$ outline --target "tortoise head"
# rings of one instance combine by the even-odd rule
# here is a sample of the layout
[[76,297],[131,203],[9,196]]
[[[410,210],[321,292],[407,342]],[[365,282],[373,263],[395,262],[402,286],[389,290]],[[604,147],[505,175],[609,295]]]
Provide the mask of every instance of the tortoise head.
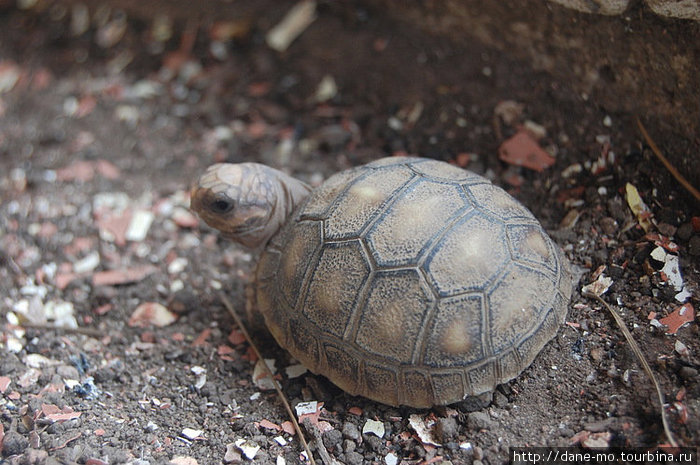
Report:
[[309,186],[279,171],[260,164],[253,163],[225,164],[211,165],[200,178],[191,193],[191,209],[195,212],[210,226],[218,230],[227,238],[253,249],[265,246],[271,237],[277,233],[288,217],[310,193]]

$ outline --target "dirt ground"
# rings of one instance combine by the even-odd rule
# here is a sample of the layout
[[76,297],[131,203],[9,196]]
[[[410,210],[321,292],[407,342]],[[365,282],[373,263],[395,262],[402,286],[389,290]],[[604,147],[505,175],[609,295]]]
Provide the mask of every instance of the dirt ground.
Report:
[[[693,311],[698,305],[700,222],[698,205],[644,144],[632,114],[613,114],[550,78],[474,42],[467,50],[354,7],[321,5],[316,21],[283,53],[268,48],[262,23],[176,26],[171,36],[166,28],[104,10],[82,31],[59,6],[42,12],[0,8],[0,422],[1,464],[134,464],[299,463],[302,450],[297,437],[289,433],[286,413],[275,393],[262,389],[254,378],[255,358],[217,294],[222,289],[243,314],[243,288],[255,259],[247,251],[224,241],[187,211],[189,185],[212,161],[264,161],[316,185],[330,173],[383,156],[407,153],[451,161],[493,179],[530,208],[580,271],[566,325],[523,374],[490,395],[431,410],[389,407],[344,394],[321,377],[285,370],[296,365],[263,331],[256,335],[265,357],[274,360],[283,390],[294,406],[301,401],[324,402],[317,414],[325,448],[333,459],[349,464],[504,463],[512,446],[655,446],[666,443],[656,393],[609,314],[595,301],[581,296],[580,288],[602,273],[614,282],[603,298],[618,308],[661,384],[673,433],[680,444],[697,447],[700,442],[700,341]],[[509,140],[515,156],[524,146],[511,138],[526,135],[526,153],[553,154],[553,164],[541,172],[501,161],[498,147]],[[651,211],[637,219],[627,201],[630,182]],[[687,141],[657,140],[663,151],[683,150]],[[679,267],[684,283],[673,289]],[[418,435],[422,424],[433,436]]]

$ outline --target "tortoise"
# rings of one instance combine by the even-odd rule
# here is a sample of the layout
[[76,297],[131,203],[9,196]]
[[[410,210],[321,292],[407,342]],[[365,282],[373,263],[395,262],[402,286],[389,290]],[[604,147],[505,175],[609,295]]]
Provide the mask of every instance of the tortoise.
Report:
[[528,209],[486,178],[441,161],[415,157],[388,157],[335,174],[315,189],[277,170],[257,163],[215,164],[202,175],[192,192],[191,208],[222,235],[260,252],[248,303],[259,310],[276,341],[315,374],[322,374],[345,391],[394,406],[428,407],[453,403],[491,390],[519,375],[554,336],[565,319],[573,284],[568,260]]

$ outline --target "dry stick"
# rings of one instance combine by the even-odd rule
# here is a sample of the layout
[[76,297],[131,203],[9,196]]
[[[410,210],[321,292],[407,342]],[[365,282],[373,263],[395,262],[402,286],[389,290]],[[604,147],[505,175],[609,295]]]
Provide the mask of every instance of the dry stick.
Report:
[[637,118],[636,121],[641,132],[646,142],[654,153],[679,183],[693,195],[697,201],[700,201],[700,192],[688,182],[668,160],[662,153],[650,136],[639,118]]
[[643,355],[636,341],[627,327],[624,321],[617,311],[606,302],[598,295],[593,293],[584,291],[583,295],[587,297],[596,299],[604,305],[612,315],[615,321],[625,337],[632,350],[639,360],[648,376],[652,381],[656,390],[661,407],[661,414],[664,431],[669,443],[674,447],[679,447],[670,430],[665,409],[665,399],[659,383],[657,379]]
[[308,445],[289,403],[280,388],[265,360],[262,356],[260,351],[254,343],[242,321],[231,303],[223,292],[219,292],[219,297],[239,328],[246,340],[253,350],[257,358],[262,361],[262,365],[264,369],[266,376],[269,377],[290,418],[302,444],[308,455],[310,461],[312,465],[316,465],[315,461]]
[[319,428],[313,424],[308,417],[302,420],[302,423],[309,432],[314,438],[317,446],[317,450],[323,461],[325,465],[337,465],[338,463],[335,459],[331,457],[323,443],[321,434]]
[[46,324],[28,323],[21,323],[16,326],[18,326],[27,329],[33,329],[51,331],[56,331],[63,332],[71,334],[77,334],[84,335],[92,337],[99,338],[105,335],[105,332],[90,328],[75,328],[63,326],[59,326]]

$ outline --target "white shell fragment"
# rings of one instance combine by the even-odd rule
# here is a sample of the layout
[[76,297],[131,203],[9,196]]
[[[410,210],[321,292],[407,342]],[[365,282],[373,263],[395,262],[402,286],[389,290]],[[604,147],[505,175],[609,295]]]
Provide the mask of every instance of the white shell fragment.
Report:
[[124,211],[130,204],[130,200],[127,194],[123,192],[102,192],[97,194],[93,198],[93,209],[96,211],[101,211],[105,210],[109,211],[118,212]]
[[124,237],[128,240],[138,242],[143,241],[146,237],[154,218],[154,214],[147,210],[139,210],[134,212]]
[[324,102],[330,100],[336,96],[338,92],[337,84],[334,78],[330,75],[325,75],[321,81],[318,86],[314,97],[317,102]]
[[409,418],[409,424],[414,430],[423,444],[431,445],[440,447],[442,445],[433,437],[432,430],[433,423],[432,421],[427,425],[422,416],[418,414],[412,414]]
[[679,257],[671,253],[667,253],[662,246],[658,246],[649,254],[653,259],[664,264],[663,268],[659,271],[666,277],[668,284],[672,286],[674,290],[678,291],[674,298],[680,302],[685,302],[691,295],[686,286],[685,288],[680,268]]
[[51,300],[44,305],[44,313],[48,321],[53,321],[55,325],[59,327],[78,328],[78,324],[74,314],[74,305],[70,302]]
[[197,366],[192,366],[190,369],[190,371],[196,375],[201,375],[206,373],[207,371],[207,369],[203,367],[196,365]]
[[154,432],[159,429],[159,425],[152,421],[148,421],[147,426],[146,424],[145,430],[148,432]]
[[187,258],[181,257],[177,257],[169,264],[167,270],[169,274],[174,275],[178,274],[184,271],[189,263]]
[[373,434],[378,437],[381,438],[385,435],[385,430],[383,422],[370,419],[368,419],[365,423],[362,430],[362,434]]
[[663,267],[661,271],[663,273],[667,276],[669,284],[677,291],[681,291],[683,288],[683,281],[682,276],[680,271],[680,267],[679,260],[677,255],[670,254],[666,254]]
[[[256,363],[253,372],[253,380],[257,387],[262,390],[275,390],[274,380],[269,377],[268,373],[263,364],[263,360],[259,359]],[[273,359],[263,359],[273,376],[277,372],[275,365],[276,361]]]
[[94,270],[99,266],[100,262],[100,257],[98,251],[93,251],[87,255],[83,258],[77,261],[73,265],[73,272],[80,274],[90,272]]
[[676,340],[674,345],[674,349],[677,353],[683,357],[688,357],[690,356],[690,352],[686,345],[682,342],[680,340]]
[[260,449],[260,446],[256,444],[251,441],[247,441],[241,438],[235,441],[235,445],[240,449],[245,457],[250,460],[253,460]]
[[298,377],[302,375],[308,371],[307,368],[300,364],[295,364],[297,365],[292,365],[288,366],[285,370],[286,374],[289,379],[293,379]]
[[206,374],[207,372],[206,368],[199,366],[194,366],[190,369],[197,377],[197,378],[193,386],[197,389],[201,389],[206,383],[207,378]]
[[665,262],[666,260],[667,254],[665,250],[661,247],[659,246],[654,249],[650,254],[651,257],[655,260],[659,262]]
[[311,401],[309,402],[303,402],[299,403],[295,406],[295,410],[298,417],[300,417],[303,415],[316,413],[318,409],[318,401]]
[[316,19],[316,2],[313,0],[303,0],[290,9],[287,14],[280,23],[279,23],[268,32],[266,36],[266,41],[269,47],[279,52],[284,52],[295,39],[302,34],[307,27]]
[[185,438],[190,440],[194,440],[202,435],[203,431],[191,428],[184,428],[181,433],[181,435]]
[[23,349],[23,345],[22,341],[18,338],[10,335],[7,339],[5,346],[6,350],[12,353],[20,353]]
[[472,451],[473,450],[473,446],[471,442],[465,441],[459,444],[459,448],[462,450],[468,451]]
[[606,292],[613,283],[612,279],[602,274],[593,282],[582,287],[582,292],[584,295],[589,294],[600,296]]
[[174,313],[170,312],[166,307],[161,304],[153,302],[145,302],[138,306],[134,311],[128,321],[129,326],[145,327],[151,325],[159,327],[167,326],[176,321],[177,317]]
[[28,368],[41,368],[53,365],[59,364],[59,362],[55,360],[50,359],[40,354],[35,353],[33,354],[29,354],[24,358],[24,362]]

